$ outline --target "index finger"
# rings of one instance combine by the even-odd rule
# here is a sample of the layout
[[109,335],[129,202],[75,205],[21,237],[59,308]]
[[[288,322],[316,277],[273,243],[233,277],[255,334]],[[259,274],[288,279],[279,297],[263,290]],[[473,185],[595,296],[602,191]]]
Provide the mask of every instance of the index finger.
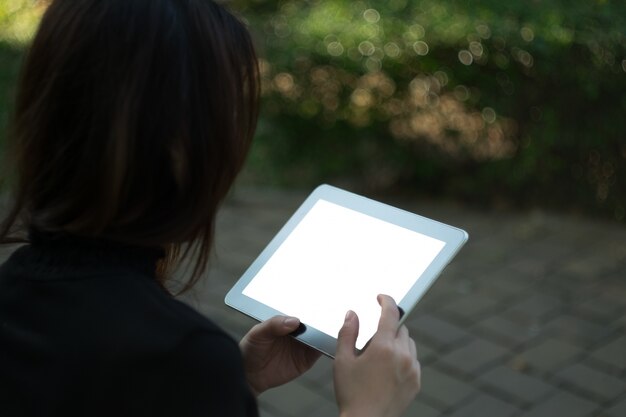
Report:
[[381,307],[381,315],[378,326],[378,332],[393,337],[396,335],[399,321],[399,311],[396,303],[393,298],[387,295],[379,294],[377,299]]

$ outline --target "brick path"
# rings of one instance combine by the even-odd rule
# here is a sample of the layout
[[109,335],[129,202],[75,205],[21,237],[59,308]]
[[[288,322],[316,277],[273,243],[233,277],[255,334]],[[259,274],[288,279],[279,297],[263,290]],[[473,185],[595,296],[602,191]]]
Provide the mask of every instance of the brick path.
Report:
[[[418,201],[387,201],[392,204],[467,229],[471,239],[412,313],[406,324],[417,342],[423,373],[423,389],[405,415],[424,417],[444,416],[469,417],[626,417],[626,228],[613,224],[537,212],[515,214],[481,213],[452,205]],[[208,278],[187,300],[238,338],[255,322],[223,305],[223,296],[306,196],[302,193],[254,190],[238,188],[225,205],[219,219],[215,259]],[[259,398],[263,417],[323,417],[337,415],[332,386],[332,360],[323,357],[310,372],[292,383],[266,392]]]

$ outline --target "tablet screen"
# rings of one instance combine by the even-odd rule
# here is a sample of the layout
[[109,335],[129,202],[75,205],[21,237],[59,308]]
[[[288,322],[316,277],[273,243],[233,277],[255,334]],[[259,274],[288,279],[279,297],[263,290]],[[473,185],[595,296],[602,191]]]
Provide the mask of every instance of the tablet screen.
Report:
[[373,217],[328,201],[319,199],[244,289],[242,293],[287,315],[298,317],[301,321],[332,337],[336,337],[343,324],[345,314],[349,309],[356,312],[360,321],[360,330],[356,345],[360,350],[376,331],[380,314],[380,308],[376,300],[376,295],[382,293],[390,295],[399,303],[444,247],[445,242]]

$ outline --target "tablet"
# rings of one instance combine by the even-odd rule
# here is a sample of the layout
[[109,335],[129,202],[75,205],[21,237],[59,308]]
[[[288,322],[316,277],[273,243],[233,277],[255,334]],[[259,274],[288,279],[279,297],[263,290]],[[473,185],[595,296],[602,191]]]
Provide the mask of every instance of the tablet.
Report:
[[293,337],[331,357],[335,355],[338,334],[348,310],[354,310],[361,321],[356,347],[361,350],[376,331],[380,315],[380,308],[376,298],[378,294],[390,295],[404,312],[403,321],[446,266],[468,239],[466,231],[327,185],[321,185],[308,197],[228,293],[225,299],[227,305],[259,321],[263,321],[275,315],[287,315],[299,318],[302,324]]

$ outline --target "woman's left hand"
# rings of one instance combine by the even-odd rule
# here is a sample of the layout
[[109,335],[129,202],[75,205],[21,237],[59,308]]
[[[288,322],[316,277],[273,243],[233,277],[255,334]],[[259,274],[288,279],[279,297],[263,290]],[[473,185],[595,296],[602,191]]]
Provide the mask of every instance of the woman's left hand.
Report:
[[317,351],[295,340],[289,334],[298,328],[300,322],[297,318],[281,316],[276,316],[266,321],[255,325],[243,338],[240,343],[247,380],[253,391],[257,395],[270,388],[284,384],[301,375],[313,366],[321,354]]

